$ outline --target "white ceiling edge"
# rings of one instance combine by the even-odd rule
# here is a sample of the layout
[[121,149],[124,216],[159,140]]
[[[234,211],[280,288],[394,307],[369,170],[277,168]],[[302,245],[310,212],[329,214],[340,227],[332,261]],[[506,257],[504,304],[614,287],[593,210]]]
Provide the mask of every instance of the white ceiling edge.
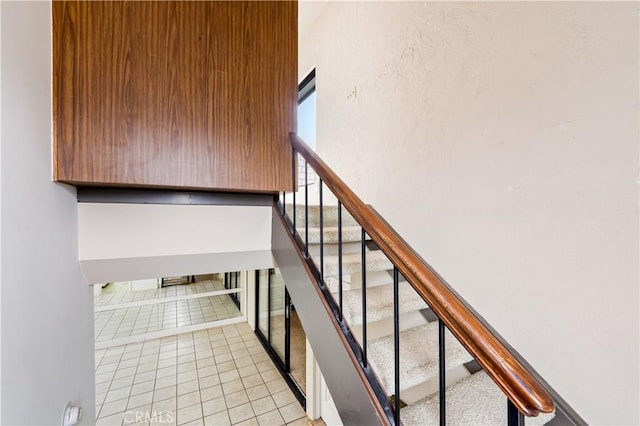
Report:
[[270,250],[259,250],[255,251],[214,253],[123,258],[115,259],[81,260],[81,267],[87,281],[90,285],[103,283],[166,277],[252,270],[274,268],[274,261]]
[[132,258],[182,255],[187,254],[253,251],[270,249],[272,206],[131,204],[121,203],[78,203],[78,256],[80,260]]

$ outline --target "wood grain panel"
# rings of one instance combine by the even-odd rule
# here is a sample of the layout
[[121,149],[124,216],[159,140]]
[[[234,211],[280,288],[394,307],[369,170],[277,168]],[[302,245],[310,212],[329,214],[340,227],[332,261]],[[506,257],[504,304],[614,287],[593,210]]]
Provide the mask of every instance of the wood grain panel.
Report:
[[297,3],[288,1],[174,2],[64,2],[53,1],[54,176],[56,180],[85,185],[191,188],[244,191],[278,191],[291,189],[291,157],[288,133],[295,129],[297,96]]

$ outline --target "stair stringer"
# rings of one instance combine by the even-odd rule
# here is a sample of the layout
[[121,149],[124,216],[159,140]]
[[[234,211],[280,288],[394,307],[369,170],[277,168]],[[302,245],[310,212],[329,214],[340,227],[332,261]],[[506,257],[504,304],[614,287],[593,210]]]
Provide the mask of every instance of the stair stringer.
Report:
[[341,333],[340,328],[321,292],[312,280],[307,264],[303,261],[287,226],[284,222],[278,210],[274,207],[272,221],[272,252],[290,295],[321,370],[327,386],[331,393],[337,409],[344,424],[374,425],[383,424],[379,413],[381,408],[376,406],[370,389],[365,382],[349,348]]

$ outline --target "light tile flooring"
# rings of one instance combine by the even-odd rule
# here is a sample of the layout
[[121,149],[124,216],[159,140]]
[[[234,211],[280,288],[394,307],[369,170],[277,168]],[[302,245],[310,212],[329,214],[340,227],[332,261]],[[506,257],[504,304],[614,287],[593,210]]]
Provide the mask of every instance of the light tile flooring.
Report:
[[[222,295],[205,297],[191,299],[100,311],[94,313],[96,342],[102,342],[124,337],[208,322],[241,316],[241,313],[231,299],[227,293]],[[172,293],[166,296],[201,293],[207,291],[224,290],[224,284],[218,280],[208,280],[191,284],[179,285],[153,290],[129,291],[128,285],[109,285],[95,299],[95,306],[106,306],[118,303],[127,303],[142,300],[159,299],[161,294]]]
[[119,425],[136,424],[159,425],[286,425],[307,425],[307,416],[246,322],[216,328],[100,350],[96,350],[96,409],[98,425]]
[[112,283],[105,287],[100,295],[95,296],[94,304],[97,307],[108,305],[127,303],[145,300],[159,299],[169,297],[180,296],[222,290],[224,290],[224,281],[217,279],[200,281],[195,283],[182,285],[174,285],[156,289],[129,291],[129,287],[128,283]]

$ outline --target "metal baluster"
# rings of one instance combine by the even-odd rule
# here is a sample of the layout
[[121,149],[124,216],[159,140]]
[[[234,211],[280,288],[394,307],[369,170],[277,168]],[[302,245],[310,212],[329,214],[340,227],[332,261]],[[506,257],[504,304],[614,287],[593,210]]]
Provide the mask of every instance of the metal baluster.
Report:
[[272,274],[274,273],[274,269],[269,269],[267,276],[267,311],[267,340],[271,346],[271,315],[272,307],[271,300]]
[[400,425],[400,348],[400,329],[399,322],[400,324],[399,315],[399,273],[397,267],[394,266],[393,271],[393,279],[394,283],[393,292],[394,320],[394,363],[395,371],[394,369],[395,389],[395,406],[394,419],[396,425]]
[[508,426],[524,426],[525,422],[524,421],[524,416],[515,406],[508,398]]
[[324,239],[323,232],[324,234],[323,225],[323,184],[322,179],[319,179],[319,214],[320,236],[320,272],[321,282],[324,286]]
[[440,408],[440,426],[446,426],[446,397],[445,356],[445,326],[442,320],[438,318],[439,328],[439,386]]
[[296,153],[294,148],[292,146],[292,181],[293,185],[292,194],[292,226],[292,235],[296,235],[296,196],[297,185],[296,178],[297,180],[296,165]]
[[254,314],[256,319],[255,322],[255,327],[254,331],[259,330],[260,324],[260,319],[259,321],[260,315],[260,303],[258,302],[260,299],[260,270],[255,270],[255,301],[256,299]]
[[284,190],[282,193],[282,214],[285,215],[286,215],[286,193]]
[[309,231],[308,221],[309,223],[308,214],[308,163],[305,159],[304,171],[305,177],[305,192],[304,190],[305,198],[305,256],[308,260],[309,256],[309,243],[308,239]]
[[289,294],[285,286],[285,371],[289,374],[291,371],[290,352],[291,344],[290,342],[291,338],[291,300]]
[[339,320],[342,321],[343,319],[343,313],[342,309],[343,299],[343,294],[342,287],[343,289],[343,284],[342,265],[343,267],[342,258],[342,205],[340,201],[338,201],[338,259],[339,287]]
[[363,341],[362,345],[363,349],[363,367],[366,368],[367,366],[367,323],[366,312],[367,314],[366,305],[366,242],[365,238],[366,238],[365,230],[361,227],[361,259],[362,263],[361,268],[362,272],[362,312],[363,326],[362,333]]

